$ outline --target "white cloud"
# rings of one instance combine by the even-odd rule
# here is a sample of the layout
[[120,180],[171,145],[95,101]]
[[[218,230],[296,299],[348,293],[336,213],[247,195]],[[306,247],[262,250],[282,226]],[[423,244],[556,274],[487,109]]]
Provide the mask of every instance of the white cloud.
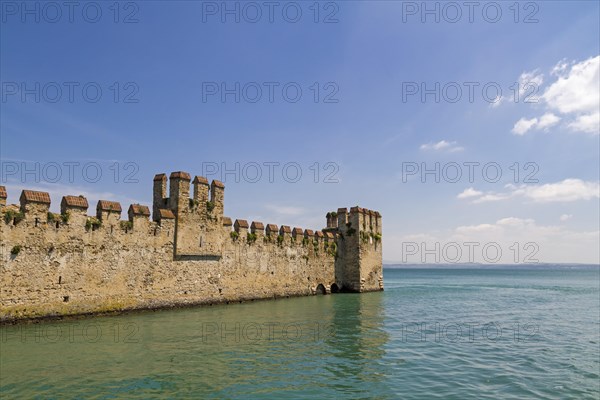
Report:
[[457,196],[457,198],[461,199],[475,197],[481,196],[484,193],[480,191],[478,191],[472,188],[467,188],[469,189],[466,189]]
[[436,151],[453,152],[457,152],[462,151],[465,149],[457,145],[456,141],[449,142],[445,140],[442,140],[436,143],[432,142],[420,146],[420,149],[424,151]]
[[504,192],[483,192],[470,188],[464,191],[456,197],[460,199],[470,199],[473,204],[505,200],[512,198],[519,197],[538,203],[563,202],[570,202],[600,198],[600,186],[599,182],[584,181],[580,179],[566,179],[560,182],[538,185],[523,185],[517,186],[509,184],[504,187],[508,190]]
[[573,215],[571,214],[564,214],[562,215],[561,215],[559,219],[560,219],[561,222],[564,222],[572,218]]
[[563,59],[557,63],[553,68],[551,71],[551,75],[555,76],[559,76],[563,74],[571,64],[567,62],[567,59]]
[[513,193],[497,193],[489,192],[478,198],[473,200],[474,204],[499,201],[508,199],[508,198],[512,197]]
[[[562,60],[553,67],[550,74],[557,79],[550,84],[540,98],[541,102],[535,102],[546,109],[543,116],[529,119],[523,118],[516,122],[512,130],[514,134],[523,135],[531,129],[547,129],[558,124],[562,120],[567,128],[574,132],[581,132],[596,135],[600,133],[600,80],[600,55],[580,62],[569,62]],[[543,82],[543,75],[536,70],[524,73],[519,78],[521,92],[527,82],[540,86]],[[554,115],[560,113],[561,116]],[[530,91],[521,94],[529,93]]]
[[490,104],[490,107],[495,108],[499,107],[501,105],[506,102],[506,97],[499,95],[501,96],[497,96]]
[[538,129],[542,129],[547,130],[548,128],[553,126],[557,124],[561,119],[561,118],[551,113],[547,113],[540,117],[540,118],[536,127]]
[[539,119],[535,118],[529,119],[521,118],[520,120],[516,122],[512,130],[513,133],[517,135],[523,135],[529,131],[531,129],[537,125]]
[[581,132],[593,134],[597,134],[600,129],[600,112],[595,112],[597,113],[580,115],[575,118],[575,120],[568,124],[568,128],[576,132]]
[[[538,69],[528,72],[524,72],[520,75],[519,80],[519,98],[532,93],[539,93],[539,89],[542,85],[544,81],[544,77],[542,73]],[[532,100],[531,98],[528,99]]]
[[512,132],[517,135],[523,135],[530,130],[543,130],[547,131],[551,127],[557,124],[561,119],[561,118],[557,116],[552,113],[547,113],[539,118],[535,118],[529,119],[522,118],[513,126]]
[[598,182],[588,182],[578,179],[566,179],[560,182],[550,184],[521,186],[515,193],[522,194],[526,197],[537,202],[568,202],[580,200],[589,200],[595,198],[600,198],[600,186]]
[[581,113],[585,114],[597,112],[600,105],[600,92],[598,88],[600,84],[599,78],[600,62],[600,55],[573,65],[569,71],[566,69],[558,75],[558,80],[548,87],[543,96],[549,107],[565,114],[574,113]]

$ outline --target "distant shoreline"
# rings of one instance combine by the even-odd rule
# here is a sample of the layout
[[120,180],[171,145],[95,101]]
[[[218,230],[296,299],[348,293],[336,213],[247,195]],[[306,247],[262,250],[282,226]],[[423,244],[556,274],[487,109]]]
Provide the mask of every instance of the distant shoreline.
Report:
[[507,264],[490,264],[468,263],[444,264],[420,264],[398,263],[384,263],[383,266],[384,270],[387,269],[528,269],[532,270],[545,269],[580,269],[585,270],[600,269],[600,264],[581,264],[573,263],[569,264],[563,263],[555,263]]

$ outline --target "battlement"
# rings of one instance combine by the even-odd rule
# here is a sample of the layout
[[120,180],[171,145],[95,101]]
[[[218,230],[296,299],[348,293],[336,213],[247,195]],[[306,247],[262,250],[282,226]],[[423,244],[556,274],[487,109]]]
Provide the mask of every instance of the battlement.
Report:
[[[224,217],[225,184],[217,180],[210,182],[204,177],[191,175],[183,170],[169,174],[157,174],[153,180],[153,205],[128,204],[126,220],[120,217],[125,209],[118,201],[98,200],[94,214],[90,216],[88,199],[82,195],[64,195],[60,202],[60,214],[50,213],[51,197],[49,193],[24,189],[20,194],[20,205],[6,205],[7,191],[0,185],[0,228],[2,265],[0,269],[0,318],[21,318],[36,310],[34,314],[94,312],[115,296],[130,303],[128,307],[144,308],[185,303],[201,303],[343,291],[362,291],[383,290],[381,252],[381,214],[358,206],[327,213],[324,228],[316,230]],[[43,297],[56,298],[56,293],[67,293],[54,302],[48,303]],[[60,284],[56,287],[46,280],[51,276]]]

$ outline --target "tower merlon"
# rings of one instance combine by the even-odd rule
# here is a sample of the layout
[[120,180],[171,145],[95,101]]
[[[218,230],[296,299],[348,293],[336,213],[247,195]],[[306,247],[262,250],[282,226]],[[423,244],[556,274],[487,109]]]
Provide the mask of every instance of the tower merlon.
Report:
[[222,218],[224,211],[224,194],[225,186],[222,181],[216,180],[212,180],[211,185],[210,201],[212,204],[212,215],[218,218]]
[[338,229],[342,232],[345,232],[346,228],[346,223],[347,225],[348,219],[347,208],[338,208],[337,213],[337,218],[338,220],[337,225]]
[[193,198],[195,203],[202,207],[198,209],[203,209],[209,200],[209,184],[207,178],[200,176],[195,176],[195,177],[192,183],[193,185]]
[[153,206],[152,213],[154,221],[160,221],[160,209],[164,208],[168,206],[167,189],[167,178],[166,174],[163,173],[155,175],[153,182]]
[[337,211],[327,212],[326,217],[327,222],[326,227],[329,229],[334,229],[338,227],[338,215]]
[[189,200],[190,184],[191,178],[189,173],[182,171],[171,172],[169,179],[169,207],[177,216],[181,210],[183,213],[189,209]]

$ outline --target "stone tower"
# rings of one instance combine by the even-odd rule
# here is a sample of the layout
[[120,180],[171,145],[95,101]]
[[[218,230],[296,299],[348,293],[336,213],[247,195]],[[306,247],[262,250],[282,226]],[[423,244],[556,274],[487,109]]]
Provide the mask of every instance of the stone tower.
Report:
[[[192,183],[190,173],[181,171],[171,173],[169,180],[169,197],[166,198],[167,189],[166,174],[156,175],[154,179],[153,209],[155,221],[160,221],[161,217],[160,211],[165,209],[171,211],[175,218],[174,255],[176,259],[209,259],[216,260],[220,259],[223,237],[224,183],[214,180],[210,185],[205,177],[196,176]],[[193,192],[189,191],[191,182],[193,187]]]
[[349,214],[346,208],[341,208],[335,213],[328,213],[327,230],[335,230],[338,235],[337,245],[338,249],[338,257],[335,263],[335,278],[342,291],[355,292],[379,291],[383,289],[382,243],[381,238],[382,232],[381,215],[377,212],[357,207],[351,207]]

